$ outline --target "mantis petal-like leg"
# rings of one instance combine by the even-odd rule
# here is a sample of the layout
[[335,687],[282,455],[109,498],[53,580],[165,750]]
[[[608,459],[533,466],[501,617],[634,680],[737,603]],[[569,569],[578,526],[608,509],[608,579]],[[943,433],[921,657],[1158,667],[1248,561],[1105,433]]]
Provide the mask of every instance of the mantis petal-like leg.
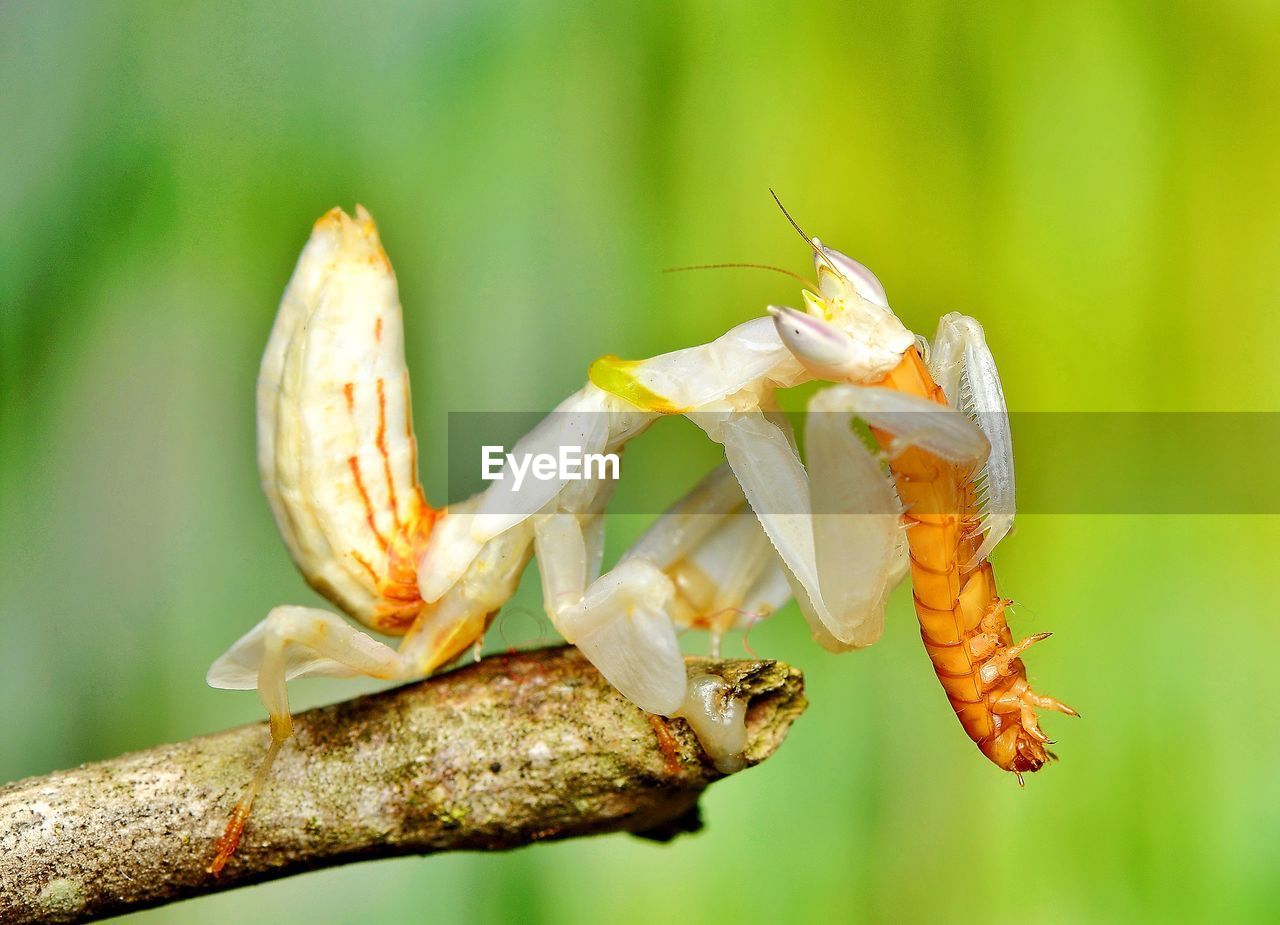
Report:
[[984,435],[958,411],[885,389],[838,385],[819,394],[811,404],[810,472],[801,464],[786,424],[759,413],[694,416],[712,438],[724,443],[727,458],[746,495],[794,580],[796,595],[820,643],[834,649],[871,645],[882,633],[884,605],[889,592],[904,573],[904,542],[898,523],[900,510],[891,485],[874,456],[848,429],[849,417],[855,414],[894,437],[901,446],[914,445],[951,461],[980,461],[989,449]]
[[717,654],[724,632],[762,618],[784,604],[791,595],[786,577],[755,515],[748,509],[742,490],[728,465],[718,466],[660,519],[629,550],[623,560],[645,558],[666,573],[677,588],[673,616],[683,626],[710,630],[713,654]]
[[819,577],[811,515],[808,474],[800,460],[788,422],[783,418],[770,416],[760,412],[707,412],[691,416],[712,438],[724,446],[727,461],[737,479],[748,502],[785,565],[796,596],[816,638],[825,647],[838,651],[849,648],[852,643],[840,637],[836,629],[838,622],[827,608]]
[[720,466],[661,518],[608,574],[595,578],[599,565],[595,526],[600,517],[565,512],[541,513],[533,518],[537,558],[543,579],[544,604],[558,631],[581,651],[622,694],[647,712],[686,718],[721,771],[739,768],[745,741],[744,712],[722,679],[706,676],[689,677],[679,647],[673,613],[699,625],[698,616],[715,632],[723,632],[751,606],[760,616],[781,605],[789,594],[776,560],[728,467]]
[[[864,560],[867,570],[900,575],[900,566],[888,564],[891,558],[900,558],[896,538],[891,548],[860,546],[846,528],[849,522],[835,516],[815,520],[809,474],[800,460],[788,422],[783,417],[759,413],[694,414],[694,418],[711,437],[724,445],[726,457],[745,495],[781,559],[795,595],[817,641],[832,652],[871,644],[879,636],[882,619],[855,601],[842,597],[850,587],[837,575],[844,565],[831,559],[837,555]],[[817,541],[820,537],[826,550],[820,563]],[[823,577],[823,568],[832,570],[830,576]],[[882,474],[875,481],[884,483]]]
[[682,626],[709,630],[712,656],[719,657],[723,635],[731,629],[749,627],[782,606],[792,595],[780,562],[755,516],[744,504],[740,511],[727,515],[699,546],[666,569],[677,587],[674,617]]
[[311,676],[348,677],[362,675],[389,680],[403,676],[406,666],[396,650],[374,639],[334,614],[319,609],[296,606],[282,606],[273,609],[268,616],[239,640],[211,666],[206,677],[209,685],[216,688],[242,690],[256,688],[271,717],[273,730],[280,729],[286,739],[292,728],[285,685],[287,680]]
[[[981,464],[988,453],[987,439],[979,427],[960,410],[887,388],[841,385],[831,387],[811,401],[810,408],[856,414],[878,431],[888,434],[887,452],[891,459],[911,447],[918,447],[939,458],[968,470]],[[835,474],[822,477],[822,484],[842,482],[838,459],[826,470]],[[859,481],[848,481],[842,492],[856,491]],[[850,453],[846,458],[850,461],[858,457]],[[857,514],[855,519],[867,518]],[[815,483],[820,479],[815,472]]]
[[671,714],[683,703],[686,685],[684,664],[668,609],[674,591],[668,578],[649,562],[639,559],[621,565],[588,584],[588,540],[578,516],[563,512],[537,516],[534,523],[537,558],[543,581],[544,605],[558,632],[578,648],[622,694],[648,712]]
[[819,403],[810,420],[810,472],[801,464],[786,423],[758,413],[723,416],[708,432],[725,445],[726,456],[764,528],[787,567],[798,601],[819,643],[834,651],[873,644],[882,633],[884,603],[889,591],[903,575],[903,541],[896,495],[875,458],[848,428],[849,410]]
[[532,550],[531,530],[518,526],[487,543],[475,558],[479,568],[454,585],[440,601],[422,608],[397,652],[338,617],[322,610],[292,606],[278,607],[214,663],[206,678],[211,687],[248,690],[256,686],[271,719],[272,742],[264,759],[235,808],[209,870],[217,874],[235,851],[255,800],[283,743],[293,734],[287,694],[287,680],[311,676],[366,676],[390,681],[425,676],[452,660],[483,635],[490,617],[511,596]]
[[683,701],[686,684],[684,665],[668,610],[673,592],[670,580],[655,566],[642,558],[620,566],[597,579],[602,552],[603,508],[613,487],[603,482],[591,497],[574,499],[585,504],[585,510],[558,510],[553,502],[529,521],[543,586],[544,606],[557,630],[584,654],[618,690],[646,711],[671,714]]
[[906,573],[907,563],[905,531],[901,525],[901,508],[893,483],[875,456],[851,428],[853,410],[841,404],[837,390],[830,389],[816,393],[809,402],[806,430],[807,459],[811,485],[816,564],[825,604],[834,622],[829,628],[842,640],[859,647],[870,645],[882,636],[884,612],[889,594]]
[[[276,611],[305,610],[309,608],[275,608],[268,617],[260,622],[233,644],[231,648],[216,660],[207,672],[206,680],[210,687],[226,690],[252,690],[258,687],[262,664],[269,634],[278,631],[281,625]],[[350,665],[300,645],[287,645],[284,652],[283,669],[283,681],[289,681],[306,677],[353,677],[362,673]],[[342,624],[344,631],[360,632],[349,624],[324,611],[314,610],[315,614],[325,614],[325,625],[331,625],[335,619]],[[365,634],[361,633],[372,645],[383,645]]]
[[562,634],[580,650],[622,694],[648,712],[671,715],[679,711],[685,700],[687,681],[684,662],[668,610],[674,593],[670,580],[651,564],[638,559],[623,563],[591,584],[579,602],[559,610],[554,619]]
[[350,676],[360,674],[388,680],[404,676],[412,667],[399,653],[329,612],[305,607],[285,606],[274,608],[262,622],[242,638],[210,668],[206,679],[213,688],[248,689],[256,684],[261,699],[269,713],[272,742],[265,757],[233,811],[223,836],[218,839],[210,873],[218,874],[237,848],[253,803],[267,777],[281,746],[292,734],[292,720],[288,703],[286,680],[307,675]]
[[941,318],[935,339],[929,350],[929,372],[943,389],[952,405],[971,416],[988,440],[991,450],[984,467],[977,478],[984,496],[981,515],[985,534],[983,541],[966,567],[971,568],[987,557],[1012,528],[1016,511],[1012,442],[1005,398],[994,359],[986,342],[982,326],[974,319],[955,312]]
[[234,810],[209,871],[218,873],[236,850],[255,797],[260,791],[282,744],[293,734],[286,681],[309,676],[366,676],[389,681],[425,676],[454,659],[482,636],[492,615],[511,596],[533,547],[529,528],[517,527],[486,543],[476,558],[478,568],[449,590],[441,600],[422,609],[397,652],[338,617],[322,610],[292,606],[278,607],[212,664],[206,681],[215,688],[250,689],[256,686],[270,717],[272,742],[263,761]]

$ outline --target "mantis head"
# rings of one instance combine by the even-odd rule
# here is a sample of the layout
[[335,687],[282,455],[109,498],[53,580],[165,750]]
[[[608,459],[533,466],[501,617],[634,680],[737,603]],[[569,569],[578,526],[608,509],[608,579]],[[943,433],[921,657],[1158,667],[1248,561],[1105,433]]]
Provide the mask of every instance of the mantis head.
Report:
[[883,286],[871,271],[854,259],[824,245],[814,237],[811,241],[818,278],[818,294],[804,289],[805,312],[783,307],[769,306],[781,339],[801,363],[817,378],[834,382],[865,383],[880,379],[897,365],[903,354],[914,342],[914,335],[902,325],[889,307]]

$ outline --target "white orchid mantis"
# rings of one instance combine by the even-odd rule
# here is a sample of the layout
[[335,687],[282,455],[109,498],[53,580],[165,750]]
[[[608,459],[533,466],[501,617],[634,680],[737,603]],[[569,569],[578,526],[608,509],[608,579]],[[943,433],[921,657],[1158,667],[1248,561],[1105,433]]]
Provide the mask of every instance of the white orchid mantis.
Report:
[[[211,666],[207,679],[214,687],[257,690],[271,717],[272,746],[235,812],[211,869],[220,870],[235,849],[248,812],[279,748],[292,732],[285,682],[304,676],[367,676],[398,681],[427,675],[473,646],[511,593],[536,547],[549,616],[619,689],[645,710],[686,717],[726,771],[737,765],[743,744],[742,713],[723,680],[687,677],[672,619],[705,624],[713,611],[766,613],[784,603],[789,593],[753,516],[729,516],[746,508],[741,493],[725,469],[713,473],[610,573],[600,578],[604,511],[614,484],[606,479],[532,481],[517,493],[511,479],[442,512],[429,507],[418,481],[400,308],[394,276],[371,217],[361,209],[353,219],[336,208],[318,221],[285,293],[262,363],[258,388],[259,466],[264,490],[293,559],[309,583],[365,627],[403,640],[394,649],[331,613],[313,608],[278,606]],[[615,450],[661,416],[588,383],[515,446],[515,454],[574,444],[585,453]],[[718,342],[686,357],[688,368],[731,360]],[[759,551],[744,570],[739,552],[745,542]],[[778,342],[764,318],[753,329]]]
[[[686,413],[725,448],[727,465],[718,467],[650,529],[609,573],[601,574],[604,512],[614,486],[608,478],[497,481],[481,494],[441,511],[430,508],[419,484],[397,287],[372,218],[360,208],[352,218],[336,208],[318,220],[285,293],[262,363],[258,388],[259,466],[264,490],[293,559],[310,584],[365,627],[403,640],[394,649],[326,610],[279,606],[212,665],[207,680],[214,687],[257,690],[271,717],[272,746],[218,846],[214,872],[228,861],[277,750],[292,732],[285,682],[317,675],[410,679],[428,675],[476,644],[536,552],[547,612],[558,631],[581,650],[622,693],[646,711],[685,718],[724,771],[739,767],[745,738],[741,705],[718,677],[688,677],[677,639],[677,626],[723,631],[773,611],[795,593],[818,641],[835,650],[868,645],[881,635],[885,597],[905,571],[902,513],[890,476],[847,426],[853,411],[911,444],[984,455],[987,441],[960,413],[902,421],[903,402],[846,391],[888,375],[917,341],[889,311],[881,286],[863,266],[815,242],[820,294],[807,294],[810,316],[781,310],[738,326],[712,342],[639,362],[605,357],[591,366],[590,381],[516,444],[512,454],[534,454],[572,445],[584,454],[616,451],[663,415]],[[777,411],[775,391],[818,377],[846,384],[816,397],[810,410],[825,410],[808,429],[808,471],[800,461],[789,425]],[[941,381],[951,382],[986,363],[976,322],[945,322],[938,350]],[[1000,465],[989,465],[991,483],[1002,489]]]

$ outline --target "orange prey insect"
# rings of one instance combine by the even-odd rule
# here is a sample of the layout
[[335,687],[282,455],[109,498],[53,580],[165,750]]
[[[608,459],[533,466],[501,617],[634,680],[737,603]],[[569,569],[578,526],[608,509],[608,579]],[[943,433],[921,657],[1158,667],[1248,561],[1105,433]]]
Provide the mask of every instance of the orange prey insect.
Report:
[[[814,252],[819,292],[804,291],[807,312],[771,306],[780,337],[815,378],[839,384],[818,393],[809,402],[811,492],[844,477],[825,458],[833,453],[864,473],[857,484],[873,485],[878,465],[868,471],[865,450],[848,432],[850,415],[862,417],[881,447],[893,484],[888,499],[852,512],[869,525],[880,511],[897,506],[905,526],[915,605],[925,646],[938,677],[967,734],[994,764],[1021,777],[1052,758],[1035,710],[1048,709],[1078,716],[1070,707],[1030,689],[1020,654],[1049,634],[1040,633],[1015,644],[1004,614],[1011,602],[999,596],[988,556],[1013,525],[1014,481],[1011,438],[1002,386],[982,329],[976,320],[953,312],[942,317],[933,343],[911,336],[877,343],[896,347],[896,361],[879,375],[867,376],[858,359],[868,352],[867,323],[849,324],[852,313],[878,309],[885,318],[894,318],[881,284],[865,266],[803,234]],[[864,566],[865,550],[849,547],[855,557],[837,555],[832,573]],[[767,529],[774,517],[755,506]],[[856,484],[845,479],[846,493]]]
[[[991,563],[984,558],[973,561],[983,539],[974,467],[948,462],[917,447],[909,447],[889,461],[906,512],[914,602],[924,644],[937,675],[965,731],[992,762],[1016,774],[1036,771],[1053,756],[1044,746],[1052,743],[1039,727],[1036,708],[1054,710],[1075,716],[1079,713],[1054,698],[1035,693],[1029,686],[1021,653],[1050,634],[1035,634],[1015,644],[1004,614],[1011,601],[999,596]],[[947,406],[948,399],[925,365],[914,346],[880,385]],[[872,430],[884,446],[891,441],[885,433]]]

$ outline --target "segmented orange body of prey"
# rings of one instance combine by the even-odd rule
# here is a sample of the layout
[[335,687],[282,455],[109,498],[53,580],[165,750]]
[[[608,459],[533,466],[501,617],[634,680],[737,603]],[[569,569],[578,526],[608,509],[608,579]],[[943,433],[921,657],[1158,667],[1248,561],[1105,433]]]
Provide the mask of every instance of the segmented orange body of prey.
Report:
[[[1031,691],[1020,653],[1049,634],[1038,634],[1015,644],[1004,615],[1010,601],[999,596],[991,564],[985,560],[968,567],[982,539],[975,467],[953,464],[916,447],[909,447],[889,462],[905,512],[915,606],[925,647],[938,677],[966,733],[996,766],[1019,775],[1037,770],[1053,756],[1037,721],[1036,708],[1078,715],[1069,706]],[[930,374],[914,346],[878,385],[947,405],[947,398]],[[890,435],[873,430],[882,445],[890,443]]]

